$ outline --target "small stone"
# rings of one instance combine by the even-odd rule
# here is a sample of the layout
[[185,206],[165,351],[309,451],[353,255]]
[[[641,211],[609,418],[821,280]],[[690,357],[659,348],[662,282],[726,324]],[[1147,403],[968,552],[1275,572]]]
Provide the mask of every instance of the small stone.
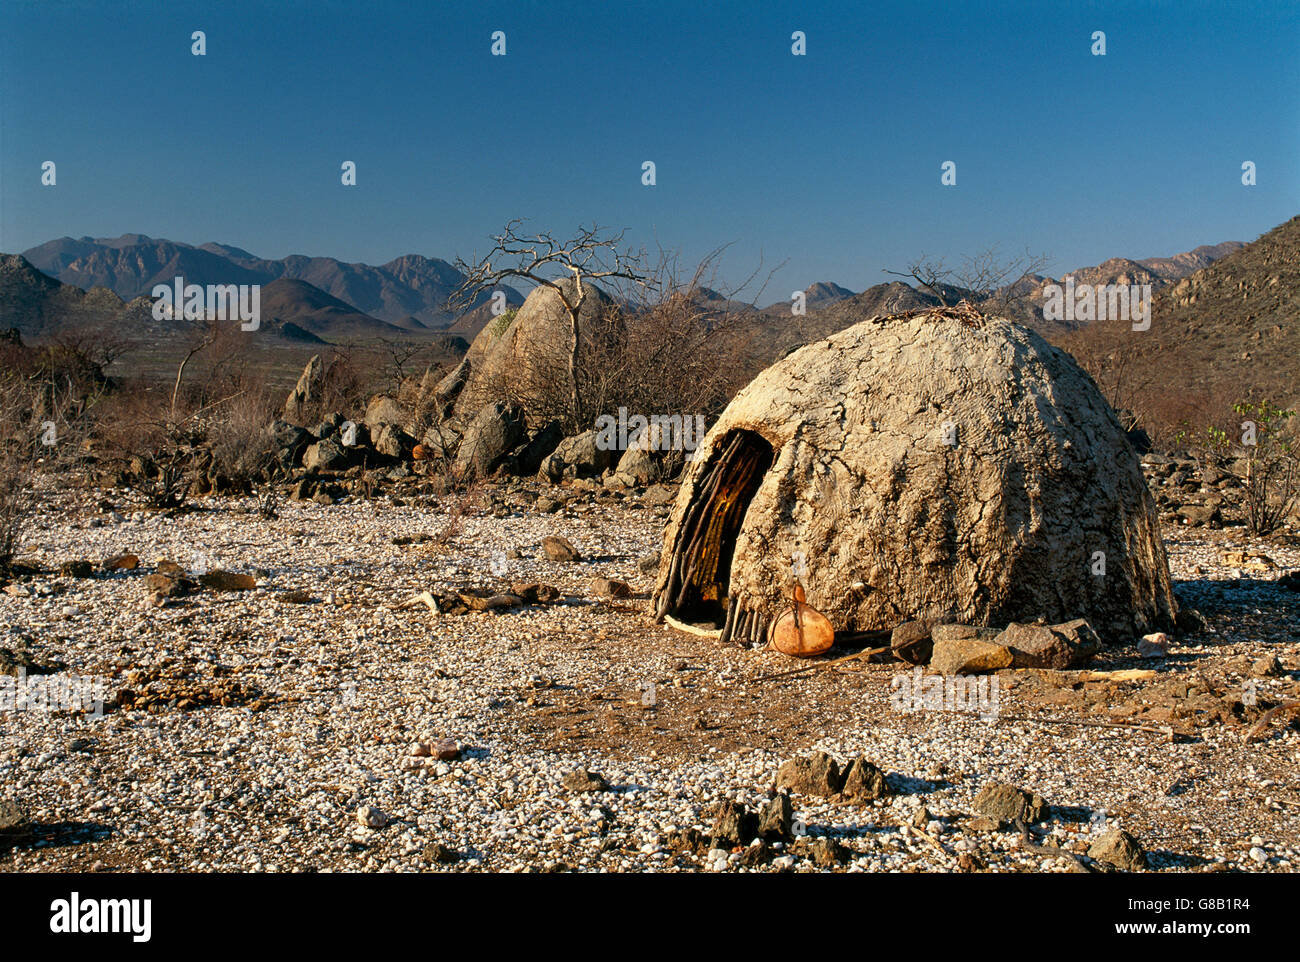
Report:
[[548,559],[554,562],[572,562],[581,560],[581,555],[570,541],[560,536],[548,536],[542,539],[542,549]]
[[748,811],[744,805],[733,801],[724,801],[720,807],[710,832],[714,849],[729,849],[747,844],[758,835],[759,820],[757,815]]
[[848,852],[838,841],[824,837],[801,839],[796,845],[797,850],[812,860],[815,865],[821,868],[831,868],[837,866],[847,858]]
[[526,604],[549,604],[558,601],[561,597],[559,590],[552,586],[538,583],[517,583],[512,585],[511,591]]
[[858,801],[874,800],[890,795],[890,789],[881,770],[871,762],[860,756],[851,762],[845,771],[841,793],[844,797]]
[[1033,824],[1041,819],[1045,811],[1045,805],[1042,798],[1011,785],[995,783],[984,786],[976,796],[973,805],[976,812],[1000,822],[1013,822],[1017,819],[1021,819],[1027,824]]
[[430,756],[439,761],[454,761],[460,758],[462,750],[455,738],[438,738],[429,743],[428,747]]
[[935,642],[930,663],[932,668],[944,675],[961,675],[985,673],[1011,667],[1013,660],[1012,653],[1001,645],[975,638]]
[[1198,610],[1190,608],[1180,608],[1176,616],[1175,623],[1178,631],[1184,634],[1197,634],[1207,630],[1208,624],[1205,618]]
[[633,593],[631,586],[624,582],[602,577],[592,578],[592,594],[597,597],[617,599],[630,597]]
[[222,570],[214,570],[198,576],[199,583],[208,588],[215,591],[244,591],[256,588],[256,579],[249,575]]
[[1011,653],[1013,667],[1024,668],[1066,669],[1077,666],[1092,657],[1101,647],[1100,640],[1086,620],[1077,620],[1054,626],[1012,623],[998,636],[996,643],[1007,648]]
[[1266,863],[1269,859],[1268,853],[1262,848],[1256,846],[1251,848],[1249,852],[1249,857],[1257,863],[1262,864]]
[[1138,656],[1144,658],[1163,658],[1168,656],[1171,640],[1168,634],[1161,632],[1143,635],[1138,644]]
[[843,777],[835,759],[823,752],[814,752],[813,754],[788,760],[778,770],[775,786],[777,790],[785,789],[801,794],[828,797],[836,794],[842,789]]
[[609,787],[601,774],[584,769],[576,769],[565,774],[560,783],[566,790],[579,793],[594,792],[605,792]]
[[461,860],[460,853],[440,842],[433,842],[426,846],[423,853],[426,859],[443,864],[451,864]]
[[1250,668],[1250,676],[1254,678],[1274,677],[1282,674],[1284,669],[1280,660],[1274,653],[1262,657],[1254,662]]
[[890,648],[896,658],[913,665],[927,664],[931,658],[933,646],[929,624],[923,621],[909,621],[896,626],[891,633]]
[[760,811],[757,832],[758,836],[764,840],[786,842],[792,839],[791,828],[793,821],[793,806],[788,796],[783,793],[778,793],[766,803]]
[[22,808],[18,803],[7,801],[0,801],[0,845],[6,842],[11,843],[27,838],[30,833],[30,825]]
[[773,858],[773,849],[764,841],[759,839],[746,847],[741,855],[740,863],[743,868],[757,868],[766,864]]
[[356,811],[356,820],[362,826],[374,829],[382,828],[388,824],[388,818],[385,813],[370,805],[362,805]]
[[1147,867],[1146,856],[1140,845],[1134,837],[1121,829],[1115,828],[1107,832],[1089,846],[1087,855],[1095,860],[1124,871],[1139,871]]

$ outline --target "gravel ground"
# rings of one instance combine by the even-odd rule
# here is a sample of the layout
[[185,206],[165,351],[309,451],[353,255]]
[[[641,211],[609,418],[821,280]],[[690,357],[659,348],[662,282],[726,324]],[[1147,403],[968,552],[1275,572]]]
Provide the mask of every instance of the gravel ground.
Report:
[[[1141,660],[1135,650],[1103,652],[1093,669],[1155,669],[1155,677],[1132,682],[1090,681],[1076,673],[1003,671],[997,719],[950,711],[896,712],[889,685],[905,666],[859,662],[773,679],[793,664],[775,653],[735,649],[651,623],[644,610],[650,583],[637,561],[658,548],[663,519],[635,496],[599,506],[577,499],[555,514],[537,513],[513,487],[496,507],[459,516],[432,498],[281,504],[276,520],[259,519],[252,500],[213,500],[175,518],[135,509],[121,492],[53,492],[29,535],[26,557],[44,570],[9,583],[0,594],[0,646],[67,664],[66,673],[103,679],[106,691],[153,692],[152,711],[109,705],[102,718],[74,712],[0,711],[0,796],[25,810],[33,837],[0,852],[0,869],[12,871],[818,871],[1074,871],[1097,834],[1120,825],[1142,843],[1151,871],[1292,871],[1300,855],[1299,731],[1282,718],[1251,743],[1244,734],[1266,706],[1300,696],[1300,596],[1277,585],[1279,574],[1300,566],[1296,545],[1245,541],[1239,528],[1166,531],[1179,597],[1206,615],[1209,630],[1175,640],[1168,658]],[[816,749],[846,760],[861,754],[883,769],[893,794],[864,804],[795,795],[796,841],[772,849],[767,865],[681,843],[684,829],[708,833],[719,801],[762,805],[784,760]],[[421,591],[535,582],[557,586],[565,597],[555,604],[451,616],[406,603]],[[1051,808],[1026,849],[1017,830],[988,829],[971,805],[980,787],[1005,781],[1041,796]],[[193,572],[223,568],[256,577],[253,591],[200,592],[155,606],[145,579],[166,558]],[[539,547],[545,535],[567,536],[586,560],[551,563]],[[613,601],[592,598],[593,575],[629,581],[637,595]],[[1237,569],[1222,559],[1225,549],[1267,554],[1274,566]],[[137,570],[101,571],[98,562],[126,551],[140,556]],[[596,791],[562,783],[582,769],[602,776]],[[91,578],[56,572],[76,558],[97,563]],[[438,739],[455,739],[460,758],[438,761]],[[1273,654],[1282,670],[1261,674],[1257,662]],[[1249,689],[1256,704],[1220,709]],[[843,846],[827,858],[818,838]]]

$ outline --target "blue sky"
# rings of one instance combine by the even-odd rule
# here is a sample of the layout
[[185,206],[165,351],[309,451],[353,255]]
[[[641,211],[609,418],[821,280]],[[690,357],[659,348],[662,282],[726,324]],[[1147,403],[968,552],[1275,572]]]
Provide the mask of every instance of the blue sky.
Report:
[[[485,238],[512,216],[563,234],[579,222],[626,228],[631,242],[680,250],[687,261],[729,243],[720,281],[736,284],[758,266],[785,262],[762,299],[774,301],[813,280],[833,280],[859,291],[922,253],[954,261],[987,247],[1048,254],[1052,274],[1115,256],[1154,257],[1228,239],[1250,240],[1300,211],[1300,3],[868,3],[656,2],[90,3],[6,1],[0,7],[0,251],[19,251],[54,237],[138,232],[194,243],[216,239],[270,258],[299,252],[378,264],[407,252],[447,258],[485,250]],[[340,163],[357,162],[358,186],[340,185]],[[940,164],[957,163],[957,187],[940,186]],[[492,31],[506,31],[507,56],[490,56]],[[57,187],[40,186],[44,160],[57,162]],[[190,55],[193,30],[207,32],[207,56]],[[1106,31],[1107,56],[1090,55],[1092,31]],[[1257,187],[1240,184],[1245,159],[1257,163]],[[657,164],[657,186],[641,185],[641,163]],[[790,55],[794,30],[807,35],[807,56]]]

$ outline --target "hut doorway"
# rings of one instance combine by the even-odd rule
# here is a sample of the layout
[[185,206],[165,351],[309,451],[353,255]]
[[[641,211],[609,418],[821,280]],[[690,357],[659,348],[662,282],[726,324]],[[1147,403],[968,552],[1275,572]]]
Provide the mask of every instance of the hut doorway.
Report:
[[775,457],[771,445],[759,434],[746,430],[732,430],[722,440],[689,505],[673,549],[669,579],[661,600],[660,617],[667,615],[701,627],[723,628],[728,616],[731,567],[737,539],[750,503]]

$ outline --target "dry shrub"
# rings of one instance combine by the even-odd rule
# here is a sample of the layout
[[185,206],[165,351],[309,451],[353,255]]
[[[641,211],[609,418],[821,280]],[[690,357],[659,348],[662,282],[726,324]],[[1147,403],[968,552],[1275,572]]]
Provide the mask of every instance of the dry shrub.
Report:
[[240,480],[257,478],[270,468],[275,450],[272,436],[268,429],[276,415],[276,404],[270,391],[250,385],[243,392],[219,404],[203,418],[203,433],[217,470],[231,478]]
[[81,466],[89,414],[101,398],[105,382],[100,369],[81,352],[59,344],[27,349],[14,339],[4,342],[0,381],[0,573],[8,570],[22,543],[24,530],[37,501],[33,491],[39,471],[65,482]]
[[676,274],[676,262],[664,258],[644,283],[613,290],[616,303],[580,324],[576,371],[581,410],[574,413],[567,345],[547,345],[533,351],[496,384],[477,383],[476,396],[516,402],[526,410],[534,427],[559,419],[570,433],[590,429],[600,415],[615,415],[620,408],[643,415],[714,416],[765,365],[753,350],[752,314],[733,298],[740,292],[714,300],[704,294],[719,252],[713,253],[684,280]]

